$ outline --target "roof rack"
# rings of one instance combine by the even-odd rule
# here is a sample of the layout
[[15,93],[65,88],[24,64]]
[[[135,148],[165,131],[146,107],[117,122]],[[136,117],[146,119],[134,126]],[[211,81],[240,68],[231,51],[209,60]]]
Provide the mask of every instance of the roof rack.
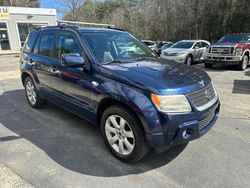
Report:
[[92,26],[105,27],[112,28],[110,27],[115,27],[115,25],[109,24],[96,23],[82,22],[75,21],[61,20],[56,21],[58,22],[58,26],[60,27],[73,26],[81,25]]

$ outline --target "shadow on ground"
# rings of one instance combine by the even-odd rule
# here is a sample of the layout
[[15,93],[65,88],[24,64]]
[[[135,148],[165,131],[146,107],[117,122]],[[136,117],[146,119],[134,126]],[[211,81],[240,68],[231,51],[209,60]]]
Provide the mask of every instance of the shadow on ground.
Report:
[[232,93],[239,94],[250,94],[250,80],[234,80],[233,89]]
[[212,68],[204,68],[206,72],[218,72],[233,71],[239,71],[237,68],[237,66],[231,65],[215,65],[217,66],[213,66]]
[[[15,90],[13,91],[5,92],[0,97],[0,102],[1,106],[0,113],[0,122],[6,127],[17,134],[22,138],[26,139],[44,151],[52,160],[66,168],[79,173],[96,176],[111,177],[143,173],[158,168],[167,164],[173,160],[185,149],[186,145],[174,147],[164,153],[156,155],[154,152],[150,152],[145,159],[134,165],[125,164],[114,158],[105,147],[99,129],[95,126],[59,108],[49,104],[43,110],[35,110],[28,106],[23,90]],[[4,138],[0,138],[0,142],[16,139],[20,137],[6,137]]]

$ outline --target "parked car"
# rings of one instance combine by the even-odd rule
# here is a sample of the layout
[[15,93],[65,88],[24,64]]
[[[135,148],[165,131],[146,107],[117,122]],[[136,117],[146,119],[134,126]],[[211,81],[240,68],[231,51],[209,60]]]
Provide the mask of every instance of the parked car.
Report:
[[161,47],[160,52],[160,56],[162,52],[164,50],[165,50],[173,45],[173,44],[174,43],[170,42],[166,44]]
[[[31,107],[39,109],[48,101],[65,109],[83,118],[100,127],[105,144],[114,156],[125,162],[135,162],[143,158],[151,148],[161,152],[174,145],[183,144],[200,137],[209,131],[215,123],[218,117],[220,106],[219,98],[209,76],[202,70],[184,65],[178,65],[174,62],[170,62],[156,57],[152,51],[132,35],[124,31],[107,28],[84,28],[62,25],[42,28],[30,33],[28,39],[23,48],[20,59],[21,79],[24,86],[27,99]],[[134,49],[135,45],[137,50],[130,52],[129,46]],[[123,51],[125,45],[128,51]],[[84,143],[79,143],[84,147]]]
[[169,41],[159,41],[157,42],[158,46],[157,44],[158,50],[158,54],[160,57],[162,50],[162,49],[164,45],[166,50],[166,46],[171,46],[173,43]]
[[207,68],[211,68],[215,65],[217,64],[224,65],[237,65],[239,70],[245,70],[250,62],[249,63],[250,57],[250,34],[230,34],[222,37],[218,42],[211,45],[207,51],[206,57],[205,60],[205,67]]
[[154,52],[157,54],[159,54],[159,50],[158,52],[159,48],[158,50],[158,45],[156,41],[146,40],[142,40],[143,43],[147,46]]
[[183,40],[174,44],[169,48],[168,48],[161,53],[161,57],[165,59],[172,60],[173,60],[180,63],[184,63],[188,65],[192,65],[194,61],[200,61],[204,60],[206,49],[210,44],[208,41],[202,40]]

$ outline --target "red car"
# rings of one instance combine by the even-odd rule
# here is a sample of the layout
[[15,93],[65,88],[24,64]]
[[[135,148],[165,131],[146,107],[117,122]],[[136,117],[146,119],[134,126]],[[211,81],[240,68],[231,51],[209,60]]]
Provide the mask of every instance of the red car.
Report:
[[226,35],[220,39],[217,43],[210,45],[210,46],[207,50],[206,56],[205,59],[205,67],[208,68],[212,68],[214,64],[233,65],[237,65],[238,69],[241,70],[245,70],[247,67],[249,63],[250,57],[250,34],[228,34],[230,35]]

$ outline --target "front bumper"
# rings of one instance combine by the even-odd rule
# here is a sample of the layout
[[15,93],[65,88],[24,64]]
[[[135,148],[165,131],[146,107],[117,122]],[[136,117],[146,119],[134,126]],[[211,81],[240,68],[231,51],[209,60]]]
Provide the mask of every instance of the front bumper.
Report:
[[161,58],[168,60],[170,60],[180,63],[185,63],[186,59],[186,56],[185,55],[171,56],[166,56],[163,54],[162,53]]
[[207,63],[216,64],[238,64],[242,59],[242,57],[240,56],[224,56],[212,54],[207,54],[205,58],[205,62]]
[[156,150],[156,152],[163,152],[171,146],[176,145],[183,144],[188,142],[199,138],[205,134],[213,127],[219,116],[220,106],[220,102],[218,101],[211,107],[204,111],[200,112],[193,112],[189,114],[183,115],[174,115],[170,116],[164,115],[167,120],[167,129],[163,133],[155,134],[147,134],[146,137],[148,141],[150,146]]

